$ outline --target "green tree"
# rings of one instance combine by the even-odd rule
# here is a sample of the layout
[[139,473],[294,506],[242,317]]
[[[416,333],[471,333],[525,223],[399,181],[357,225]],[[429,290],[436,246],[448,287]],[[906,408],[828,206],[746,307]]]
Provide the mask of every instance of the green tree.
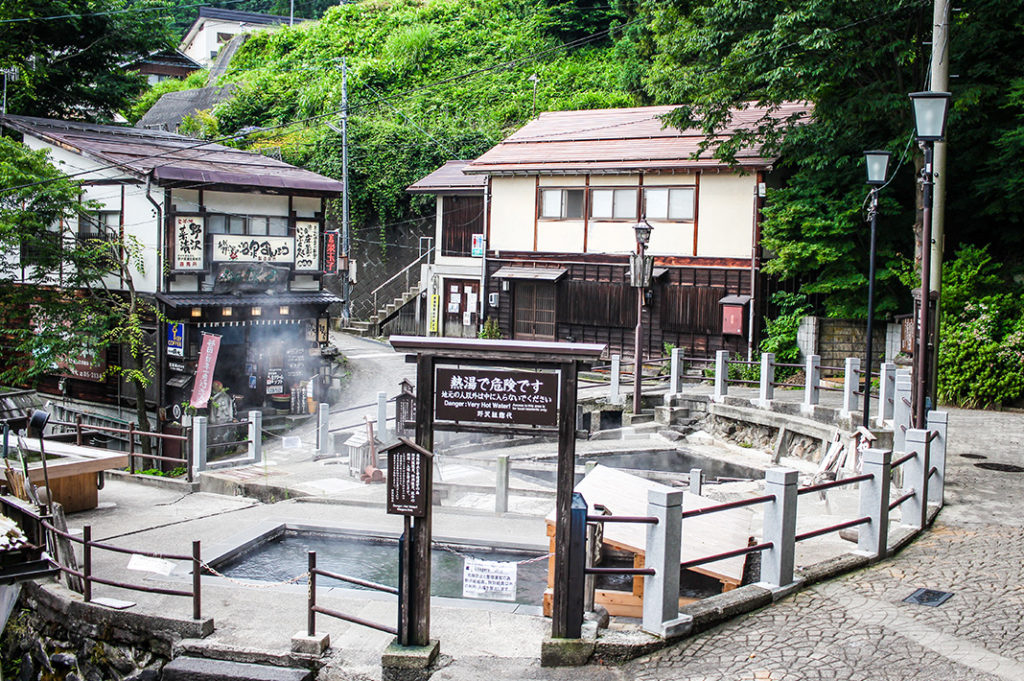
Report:
[[[651,1],[643,5],[656,45],[656,57],[646,84],[657,102],[686,104],[669,119],[677,126],[700,126],[709,136],[708,152],[729,160],[742,147],[763,143],[768,153],[781,153],[780,171],[786,188],[770,191],[764,226],[764,243],[776,256],[765,269],[783,277],[800,277],[804,294],[817,294],[829,315],[864,316],[866,306],[867,234],[861,211],[866,195],[862,152],[872,147],[894,151],[896,179],[883,191],[879,235],[879,314],[905,307],[908,301],[896,273],[915,251],[915,175],[921,159],[911,143],[913,124],[907,93],[926,88],[930,51],[932,1],[904,0],[863,1],[800,0],[784,3],[725,0]],[[952,26],[953,106],[949,128],[950,163],[948,172],[947,241],[1014,243],[1020,231],[1008,229],[1011,215],[1003,211],[978,221],[979,208],[974,186],[986,187],[995,196],[1005,175],[1024,177],[1018,164],[996,164],[992,151],[997,148],[1012,156],[1019,144],[1021,90],[1006,87],[1023,57],[1021,2],[992,2],[975,2],[969,11],[954,11]],[[747,133],[714,148],[710,137],[725,125],[728,109],[750,101],[773,106],[789,100],[814,103],[814,119],[793,129],[791,121],[764,118]]]
[[[154,347],[147,337],[146,326],[160,318],[155,307],[135,290],[134,275],[141,272],[141,245],[134,239],[110,232],[83,237],[78,228],[80,220],[88,220],[94,205],[80,200],[81,187],[52,166],[45,151],[31,150],[9,138],[0,138],[0,239],[0,253],[17,256],[0,258],[0,382],[22,385],[32,384],[42,375],[54,373],[86,356],[103,354],[111,347],[125,348],[121,363],[108,366],[108,375],[120,375],[135,388],[137,418],[141,430],[149,430],[144,394],[155,373]],[[143,440],[144,452],[149,453],[149,441]]]
[[18,68],[21,79],[8,85],[8,113],[58,118],[86,116],[108,121],[145,87],[145,77],[122,66],[172,44],[171,36],[160,14],[146,10],[159,4],[145,0],[127,8],[118,0],[1,0],[0,12],[0,67]]

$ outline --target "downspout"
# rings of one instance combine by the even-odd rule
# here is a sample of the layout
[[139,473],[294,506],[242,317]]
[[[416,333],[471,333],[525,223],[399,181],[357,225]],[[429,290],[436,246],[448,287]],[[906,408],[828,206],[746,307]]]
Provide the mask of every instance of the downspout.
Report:
[[157,257],[158,273],[156,279],[156,292],[161,292],[164,273],[163,258],[163,241],[166,236],[164,233],[163,216],[162,206],[154,200],[150,193],[152,180],[152,172],[146,176],[146,191],[145,195],[147,199],[154,207],[157,213],[157,218],[156,222],[157,230]]
[[756,176],[754,191],[754,200],[753,223],[752,246],[750,272],[750,297],[748,315],[748,337],[747,362],[752,361],[754,350],[756,288],[758,269],[758,259],[760,235],[760,218],[761,208],[763,204],[760,190],[764,181],[764,173],[759,171]]
[[[155,201],[150,193],[152,181],[152,170],[146,179],[146,190],[145,195],[156,211],[157,259],[157,268],[155,289],[157,293],[161,292],[165,269],[163,260],[164,254],[164,241],[166,237],[162,205]],[[166,343],[160,342],[163,335],[158,318],[157,323],[157,347],[156,378],[159,391],[157,405],[157,428],[163,429],[160,420],[160,405],[167,403],[167,388],[165,367],[166,363]],[[164,438],[157,438],[157,455],[164,455]]]
[[484,187],[484,196],[483,215],[484,219],[483,232],[483,249],[481,263],[480,286],[480,311],[478,321],[478,332],[482,330],[485,322],[485,315],[487,311],[487,257],[486,255],[489,244],[490,217],[489,210],[490,188],[490,177]]

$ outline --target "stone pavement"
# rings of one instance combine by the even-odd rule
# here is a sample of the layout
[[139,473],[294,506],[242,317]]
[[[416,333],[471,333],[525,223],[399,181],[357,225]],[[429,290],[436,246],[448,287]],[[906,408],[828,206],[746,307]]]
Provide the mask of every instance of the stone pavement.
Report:
[[[684,681],[732,681],[762,679],[793,681],[834,679],[873,681],[895,680],[966,681],[1024,680],[1024,525],[1019,504],[1024,495],[1024,472],[1001,472],[975,467],[976,463],[1002,463],[1024,467],[1024,414],[950,410],[950,455],[947,460],[947,504],[930,531],[892,558],[842,578],[816,585],[766,608],[625,666],[627,678]],[[935,608],[901,602],[921,587],[955,593],[948,601]],[[985,460],[965,458],[964,454],[986,456]]]

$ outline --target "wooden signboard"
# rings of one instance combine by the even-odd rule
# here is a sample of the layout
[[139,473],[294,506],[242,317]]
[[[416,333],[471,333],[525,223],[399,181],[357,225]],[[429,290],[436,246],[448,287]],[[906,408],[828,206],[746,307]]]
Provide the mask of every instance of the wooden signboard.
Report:
[[432,453],[402,437],[398,443],[386,449],[388,466],[387,483],[387,513],[415,517],[426,517],[431,495],[429,480],[429,469],[432,464]]

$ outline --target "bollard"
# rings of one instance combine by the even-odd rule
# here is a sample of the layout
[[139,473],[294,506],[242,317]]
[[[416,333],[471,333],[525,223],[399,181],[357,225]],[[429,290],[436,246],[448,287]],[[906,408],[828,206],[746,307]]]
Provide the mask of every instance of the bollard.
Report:
[[760,581],[774,588],[787,586],[793,582],[795,547],[798,471],[793,469],[775,468],[765,472],[766,495],[774,495],[774,500],[765,505],[763,525],[763,542],[772,542],[772,547],[764,550],[761,555],[761,568]]
[[877,411],[877,425],[880,429],[885,427],[885,421],[893,419],[893,410],[895,391],[896,365],[893,363],[883,363],[880,368],[879,387]]
[[387,392],[377,392],[377,413],[376,436],[381,442],[388,442],[388,436],[387,405]]
[[658,518],[658,524],[647,524],[646,540],[645,567],[654,569],[655,575],[645,575],[642,614],[642,628],[649,633],[666,638],[681,633],[680,629],[688,628],[693,620],[688,616],[680,616],[678,603],[679,591],[682,509],[683,491],[648,490],[647,515]]
[[193,455],[195,470],[197,472],[205,471],[207,466],[207,417],[203,416],[196,416],[193,420]]
[[907,429],[911,428],[911,399],[912,381],[910,373],[906,371],[898,371],[895,377],[893,413],[893,452],[906,452],[905,438]]
[[805,366],[805,391],[803,403],[806,406],[818,405],[820,401],[820,356],[816,355],[810,355],[806,357]]
[[906,454],[916,454],[902,465],[903,473],[904,487],[913,489],[915,494],[901,504],[902,520],[903,524],[919,530],[923,529],[927,522],[928,474],[930,469],[929,454],[928,431],[919,429],[909,429],[906,434]]
[[610,380],[609,404],[620,404],[622,400],[620,389],[620,381],[621,359],[620,354],[614,354],[611,359]]
[[762,407],[767,407],[769,402],[774,398],[775,366],[775,357],[774,353],[762,353],[761,357],[760,370],[759,401]]
[[508,508],[509,484],[509,459],[508,455],[501,455],[497,457],[497,464],[495,494],[495,512],[498,514],[503,514],[507,512]]
[[580,639],[582,631],[585,583],[586,547],[586,516],[589,509],[584,498],[579,492],[573,492],[570,510],[568,565],[568,584],[564,585],[567,590],[566,609],[564,616],[565,638]]
[[[844,375],[843,404],[841,412],[842,416],[849,417],[852,412],[856,411],[858,400],[857,393],[860,381],[860,358],[846,357],[844,364]],[[866,391],[870,391],[870,377],[868,377],[864,387]]]
[[250,410],[248,413],[248,453],[250,458],[254,461],[262,461],[262,412],[258,410]]
[[330,445],[329,424],[330,417],[329,404],[321,402],[318,406],[317,419],[318,426],[317,427],[316,452],[321,455],[327,454],[331,449]]
[[938,434],[930,443],[929,456],[931,467],[935,469],[935,475],[930,477],[928,487],[928,502],[938,504],[941,508],[944,504],[944,485],[946,458],[948,416],[947,412],[931,411],[928,415],[927,427],[929,432],[937,432]]
[[725,350],[716,351],[715,360],[714,391],[714,399],[721,400],[728,392],[728,363],[729,353]]
[[872,474],[871,479],[860,482],[860,516],[869,518],[868,522],[859,526],[858,537],[858,550],[880,559],[887,554],[889,515],[889,505],[892,452],[871,448],[863,452],[862,465],[864,474]]
[[689,492],[698,496],[702,495],[702,469],[698,468],[691,468],[689,474]]
[[[596,546],[598,539],[598,527],[597,523],[588,523],[586,527],[586,568],[594,567],[595,556],[599,551],[599,547]],[[595,607],[596,583],[596,575],[588,573],[585,577],[584,604],[584,612],[593,612]]]
[[681,393],[682,361],[683,357],[681,348],[672,348],[670,363],[670,395],[676,395]]

